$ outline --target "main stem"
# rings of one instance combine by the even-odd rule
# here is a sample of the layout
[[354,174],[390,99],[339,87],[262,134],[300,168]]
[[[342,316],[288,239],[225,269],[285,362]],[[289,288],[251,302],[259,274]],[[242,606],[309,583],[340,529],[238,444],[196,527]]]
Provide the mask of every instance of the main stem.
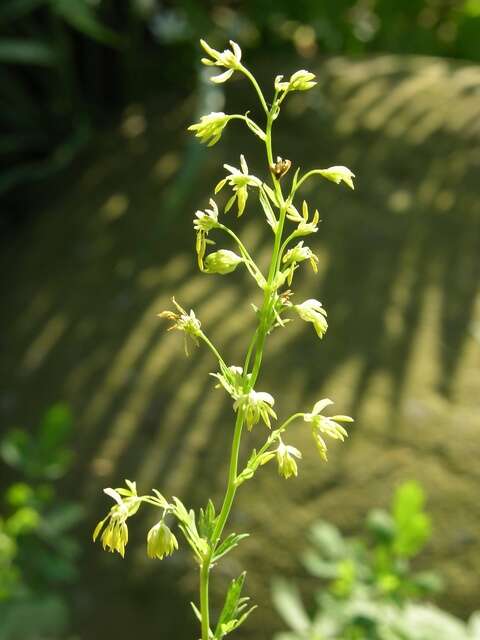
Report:
[[[231,452],[227,487],[223,502],[210,542],[210,548],[200,567],[200,601],[202,640],[211,640],[209,609],[209,577],[213,554],[219,542],[231,510],[237,489],[236,482],[238,471],[238,462],[244,418],[243,414],[240,410],[237,414]],[[278,180],[273,178],[275,190],[281,204],[280,208],[279,221],[275,236],[274,246],[268,276],[268,280],[265,288],[263,305],[259,313],[259,324],[246,355],[244,370],[244,381],[247,381],[249,363],[252,350],[255,349],[255,357],[249,384],[250,390],[254,385],[259,375],[265,340],[268,329],[268,319],[273,301],[272,285],[278,268],[278,257],[280,249],[286,212],[286,208]],[[265,143],[269,167],[273,164],[272,140],[271,133],[273,121],[272,115],[273,111],[269,111],[260,89],[254,78],[248,73],[248,77],[252,81],[259,96],[263,107],[267,114],[266,138]]]

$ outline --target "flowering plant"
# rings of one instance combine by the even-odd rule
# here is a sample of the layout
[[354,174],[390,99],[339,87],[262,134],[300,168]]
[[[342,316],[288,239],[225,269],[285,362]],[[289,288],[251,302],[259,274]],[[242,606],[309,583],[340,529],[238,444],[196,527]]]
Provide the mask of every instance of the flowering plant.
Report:
[[[204,331],[193,310],[188,312],[173,299],[175,309],[158,314],[172,322],[170,328],[184,333],[186,354],[189,337],[197,346],[202,342],[212,351],[220,370],[211,374],[231,398],[235,419],[227,484],[223,502],[218,513],[211,499],[197,514],[175,497],[169,501],[155,488],[150,495],[138,495],[135,482],[126,481],[126,488],[104,489],[115,502],[106,518],[99,523],[94,532],[94,541],[99,535],[104,548],[123,556],[128,539],[127,521],[144,503],[160,510],[162,516],[146,535],[148,557],[161,559],[173,553],[179,547],[177,539],[167,523],[169,519],[176,521],[199,567],[200,581],[199,604],[191,604],[200,623],[202,640],[220,640],[240,626],[255,607],[248,607],[248,598],[242,596],[245,572],[232,581],[217,623],[212,626],[209,603],[209,584],[211,569],[249,534],[224,533],[237,490],[246,481],[252,479],[261,466],[276,460],[280,475],[287,479],[297,476],[301,452],[284,441],[293,421],[301,420],[309,425],[322,460],[327,460],[326,437],[342,440],[348,435],[343,423],[353,422],[347,415],[323,416],[322,412],[333,402],[328,399],[320,399],[310,412],[297,412],[273,428],[277,420],[274,397],[269,393],[255,389],[261,368],[266,337],[277,327],[282,327],[294,317],[312,324],[318,337],[322,339],[328,328],[326,311],[318,300],[312,299],[296,304],[291,301],[293,294],[290,289],[297,269],[307,259],[316,273],[318,258],[300,239],[318,232],[319,211],[310,216],[308,204],[303,200],[300,213],[293,202],[304,182],[317,175],[338,184],[342,182],[353,189],[353,172],[342,166],[311,170],[303,174],[297,167],[287,187],[285,176],[291,168],[292,161],[273,155],[272,128],[279,115],[282,102],[290,92],[311,90],[315,85],[314,74],[304,70],[294,73],[287,82],[280,75],[275,78],[273,100],[268,104],[255,77],[242,63],[242,53],[238,44],[231,42],[231,48],[220,53],[201,40],[202,46],[208,57],[202,59],[203,64],[227,69],[210,79],[216,83],[224,83],[236,72],[246,77],[255,90],[265,117],[264,129],[246,115],[215,112],[204,116],[189,128],[205,144],[212,146],[220,139],[229,123],[234,120],[242,121],[265,146],[268,174],[267,181],[251,174],[244,156],[240,155],[240,169],[226,163],[227,176],[216,185],[215,194],[227,187],[232,190],[223,212],[236,208],[238,217],[245,212],[249,194],[256,198],[273,234],[273,245],[268,272],[264,274],[234,231],[221,222],[218,205],[212,197],[209,202],[210,208],[195,213],[193,225],[196,233],[196,249],[199,268],[203,273],[227,275],[242,264],[264,295],[260,308],[254,307],[257,325],[246,352],[243,366],[229,365]],[[259,422],[269,430],[265,443],[258,451],[254,449],[242,469],[238,458],[244,425],[250,432]],[[209,236],[213,232],[226,235],[233,241],[238,254],[228,248],[207,253],[208,246],[214,243]]]

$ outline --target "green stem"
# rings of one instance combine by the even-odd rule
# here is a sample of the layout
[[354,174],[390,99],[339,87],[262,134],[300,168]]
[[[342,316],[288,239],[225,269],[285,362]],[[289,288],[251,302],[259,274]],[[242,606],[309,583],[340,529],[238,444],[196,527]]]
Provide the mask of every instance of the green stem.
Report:
[[268,117],[269,115],[269,110],[265,99],[260,87],[258,83],[254,77],[248,69],[243,66],[241,66],[239,70],[248,78],[254,87],[260,100],[262,107],[265,112]]
[[199,337],[204,341],[219,361],[219,362],[225,366],[225,368],[228,368],[224,360],[217,349],[216,348],[213,344],[203,332],[204,331],[200,331]]
[[201,621],[202,640],[209,640],[210,631],[209,614],[209,574],[210,568],[209,564],[203,563],[200,569],[200,599]]

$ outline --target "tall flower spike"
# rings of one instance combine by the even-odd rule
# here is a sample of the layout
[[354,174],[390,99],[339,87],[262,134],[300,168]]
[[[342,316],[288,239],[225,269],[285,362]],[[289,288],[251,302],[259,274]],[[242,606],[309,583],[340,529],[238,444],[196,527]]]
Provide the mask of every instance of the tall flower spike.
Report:
[[249,393],[241,395],[235,402],[233,406],[235,411],[240,410],[244,412],[245,420],[248,430],[249,430],[262,419],[268,428],[271,428],[270,417],[277,418],[273,409],[274,399],[271,395],[265,392],[257,392],[252,389]]
[[240,157],[241,170],[225,163],[224,166],[231,174],[220,181],[215,188],[215,195],[228,183],[232,188],[234,193],[225,206],[225,213],[229,212],[236,200],[238,205],[238,218],[243,214],[246,204],[248,196],[248,186],[252,186],[257,188],[261,187],[262,183],[258,177],[249,174],[249,170],[244,156],[242,154]]
[[173,325],[169,327],[168,332],[175,329],[184,332],[184,342],[185,352],[188,357],[188,351],[187,336],[192,339],[196,346],[198,346],[198,338],[201,334],[201,322],[196,318],[195,313],[191,309],[189,315],[176,301],[173,297],[172,301],[179,312],[175,312],[167,310],[162,312],[157,316],[173,321]]
[[230,40],[231,50],[226,49],[222,53],[210,47],[207,42],[202,39],[200,43],[205,52],[211,57],[209,58],[202,58],[201,61],[204,65],[209,66],[225,67],[228,70],[211,78],[211,81],[218,84],[226,81],[233,75],[234,71],[241,68],[241,61],[242,53],[238,44]]

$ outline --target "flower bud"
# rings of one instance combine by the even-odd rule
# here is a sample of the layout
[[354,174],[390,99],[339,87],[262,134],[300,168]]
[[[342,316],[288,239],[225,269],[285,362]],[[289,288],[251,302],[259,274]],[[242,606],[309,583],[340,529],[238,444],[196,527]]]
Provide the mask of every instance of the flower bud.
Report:
[[232,251],[222,249],[208,255],[204,262],[204,271],[207,273],[224,275],[233,272],[240,263],[244,260]]
[[178,543],[176,538],[169,528],[165,524],[163,519],[150,529],[147,536],[147,554],[149,558],[157,558],[161,560],[164,556],[168,556],[178,549]]
[[308,90],[312,88],[317,84],[314,80],[315,74],[303,69],[294,73],[290,78],[289,86],[289,90],[293,90],[302,91]]

